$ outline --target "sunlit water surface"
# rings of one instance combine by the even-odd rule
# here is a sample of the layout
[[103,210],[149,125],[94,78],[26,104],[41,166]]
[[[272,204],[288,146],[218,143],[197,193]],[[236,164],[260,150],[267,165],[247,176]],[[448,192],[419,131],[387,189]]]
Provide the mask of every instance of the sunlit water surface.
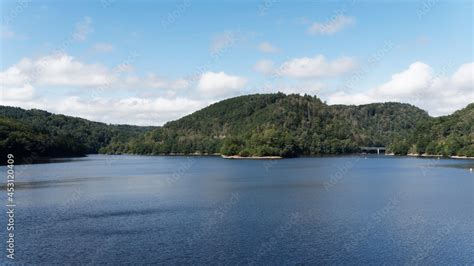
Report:
[[[238,264],[296,264],[300,263],[347,264],[474,264],[474,173],[469,173],[469,168],[474,166],[474,161],[377,156],[355,156],[287,159],[275,161],[257,160],[228,160],[217,157],[164,157],[93,155],[64,162],[16,166],[15,262],[28,263],[93,263]],[[1,239],[4,247],[6,239],[6,209],[4,204],[0,219]],[[0,196],[1,201],[6,203],[6,194],[4,186]],[[6,166],[1,166],[0,170],[6,179]],[[0,262],[7,262],[3,254]]]

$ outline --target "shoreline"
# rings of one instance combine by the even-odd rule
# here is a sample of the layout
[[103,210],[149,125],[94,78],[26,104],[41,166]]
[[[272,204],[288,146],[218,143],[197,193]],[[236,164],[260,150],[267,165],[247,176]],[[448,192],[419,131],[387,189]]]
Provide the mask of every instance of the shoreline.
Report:
[[[181,154],[176,153],[174,154],[159,154],[155,155],[145,154],[130,154],[126,153],[120,154],[113,154],[96,153],[92,154],[88,154],[81,156],[53,157],[41,157],[41,160],[29,161],[25,162],[21,161],[16,162],[17,165],[44,164],[42,163],[58,163],[70,160],[74,158],[79,158],[77,159],[88,157],[89,155],[93,155],[126,156],[162,156],[177,157],[181,156],[204,157],[220,157],[224,159],[251,160],[273,160],[290,159],[285,157],[277,156],[252,156],[244,157],[236,155],[228,156],[223,155],[216,153],[208,153],[210,154],[203,153]],[[474,160],[474,157],[462,156],[457,156],[455,155],[451,156],[435,155],[421,154],[423,155],[415,154],[400,155],[388,154],[381,154],[379,156],[407,157],[430,158],[448,159],[467,160]],[[355,156],[362,156],[368,154],[358,153],[349,153],[347,154],[326,154],[320,155],[308,156],[290,157],[293,158],[320,157]],[[0,163],[0,165],[6,165],[1,163]]]
[[[455,156],[457,155],[449,156],[437,155],[421,154],[423,155],[415,154],[400,155],[388,154],[381,154],[379,155],[385,156],[406,157],[418,157],[423,158],[454,159],[461,159],[474,160],[474,157],[462,156]],[[238,155],[234,155],[230,156],[220,155],[222,158],[227,159],[250,159],[254,160],[263,159],[287,159],[287,158],[279,156],[253,156],[243,157]],[[367,154],[354,153],[352,154],[343,154],[333,155],[329,154],[324,156],[331,156],[331,157],[335,156],[356,155],[365,155]],[[295,158],[303,158],[308,156],[300,156]],[[321,157],[319,156],[309,156],[310,157]]]
[[227,159],[243,159],[260,160],[268,160],[283,159],[283,157],[279,156],[251,156],[245,157],[237,155],[225,156],[227,155],[221,155],[222,158]]
[[473,160],[474,158],[474,157],[462,156],[449,156],[449,158],[454,159],[466,159]]
[[451,156],[436,155],[428,154],[408,154],[405,156],[412,157],[417,157],[434,158],[442,158],[459,159],[467,159],[471,160],[474,159],[474,157],[464,156],[451,155]]

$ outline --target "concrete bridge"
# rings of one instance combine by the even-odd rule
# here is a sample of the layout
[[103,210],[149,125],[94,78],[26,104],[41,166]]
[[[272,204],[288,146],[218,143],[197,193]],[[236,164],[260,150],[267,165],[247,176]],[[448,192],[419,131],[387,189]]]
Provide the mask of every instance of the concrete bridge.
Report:
[[361,151],[362,152],[366,152],[368,153],[375,152],[376,150],[377,154],[381,154],[379,153],[381,152],[385,153],[386,152],[386,148],[384,147],[360,147]]

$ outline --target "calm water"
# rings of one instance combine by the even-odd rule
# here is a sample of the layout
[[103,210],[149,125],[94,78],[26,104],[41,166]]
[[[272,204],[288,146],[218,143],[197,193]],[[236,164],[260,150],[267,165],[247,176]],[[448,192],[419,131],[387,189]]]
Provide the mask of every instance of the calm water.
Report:
[[[214,157],[95,156],[65,162],[16,166],[17,175],[15,241],[16,262],[29,263],[93,263],[238,264],[296,264],[300,263],[343,264],[474,264],[474,173],[469,172],[469,167],[474,167],[474,161],[384,157],[371,156],[367,158],[355,156],[316,158],[303,158],[273,161],[229,160]],[[2,244],[6,241],[6,216],[4,205],[0,221]],[[6,203],[6,193],[3,187],[0,200]],[[0,172],[7,173],[4,165]],[[6,262],[3,254],[0,262]]]

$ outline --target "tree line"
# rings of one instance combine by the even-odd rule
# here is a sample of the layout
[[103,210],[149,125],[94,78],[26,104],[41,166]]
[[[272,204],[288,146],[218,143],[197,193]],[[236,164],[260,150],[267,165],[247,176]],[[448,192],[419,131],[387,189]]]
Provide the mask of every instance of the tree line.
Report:
[[33,109],[29,110],[14,107],[0,106],[0,154],[4,159],[8,153],[14,154],[15,158],[19,162],[23,161],[32,162],[49,158],[60,157],[85,156],[85,154],[96,153],[103,147],[107,146],[112,141],[120,141],[125,142],[144,133],[152,128],[123,125],[109,125],[102,123],[94,122],[79,118],[71,117],[63,115],[56,115],[45,111]]
[[221,101],[175,121],[171,121],[161,127],[143,127],[124,125],[110,125],[62,115],[57,115],[39,110],[25,110],[13,107],[0,107],[0,146],[3,157],[8,153],[15,153],[15,157],[56,157],[79,156],[90,153],[167,155],[178,154],[216,154],[248,156],[275,156],[290,157],[312,155],[356,153],[363,146],[386,146],[389,152],[399,155],[416,154],[474,156],[474,103],[451,115],[435,118],[413,105],[397,103],[379,103],[363,105],[328,105],[315,96],[277,93],[247,95]]
[[279,94],[260,94],[237,97],[219,102],[185,117],[168,123],[127,142],[116,142],[102,149],[106,153],[129,153],[159,155],[164,154],[215,154],[250,156],[268,156],[275,155],[285,157],[305,155],[340,154],[360,152],[361,146],[386,146],[389,152],[399,155],[414,154],[424,154],[474,156],[473,142],[474,138],[473,104],[451,115],[437,118],[430,117],[426,112],[412,105],[397,103],[379,103],[356,106],[336,105],[329,106],[314,96],[287,95]]

